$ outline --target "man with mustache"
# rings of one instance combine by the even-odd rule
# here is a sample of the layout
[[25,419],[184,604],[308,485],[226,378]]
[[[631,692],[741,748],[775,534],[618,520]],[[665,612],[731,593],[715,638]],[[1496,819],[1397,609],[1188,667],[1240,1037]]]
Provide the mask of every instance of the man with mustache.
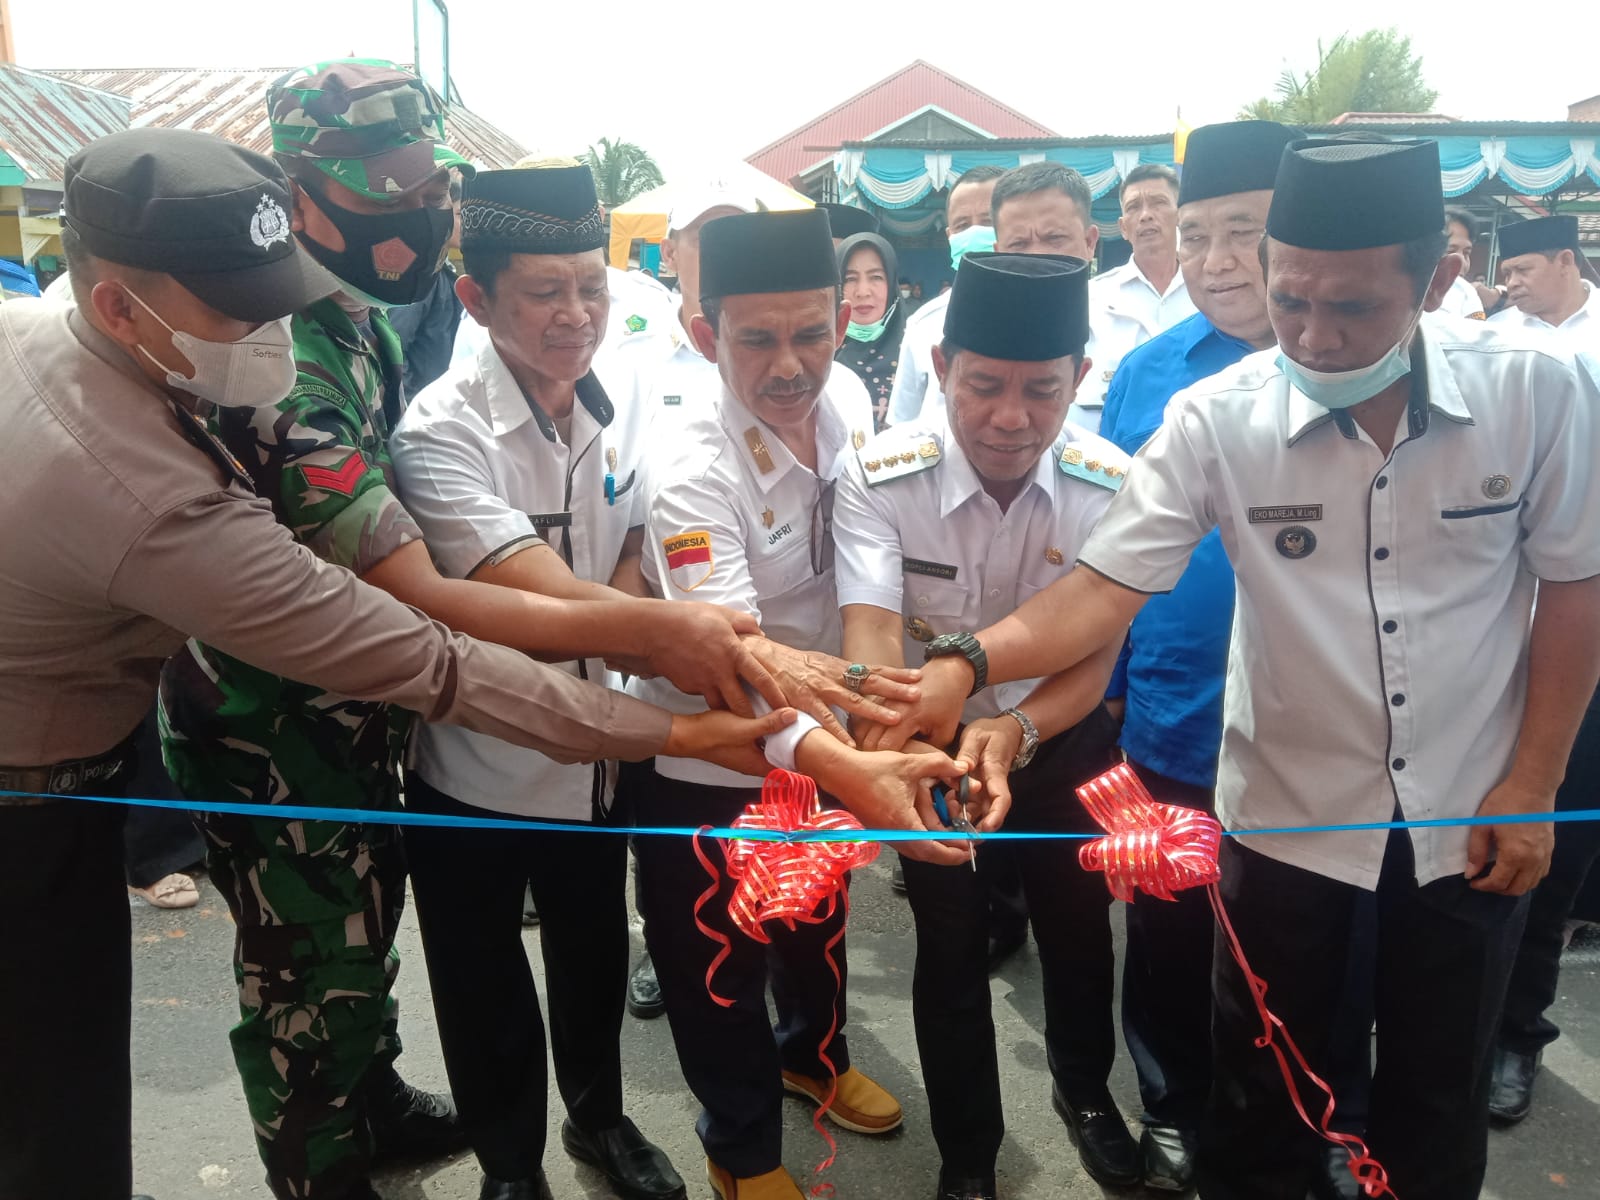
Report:
[[[841,631],[833,581],[832,485],[843,456],[862,444],[833,400],[834,354],[848,326],[826,212],[799,212],[734,214],[706,222],[699,234],[700,313],[690,324],[697,346],[718,371],[715,392],[695,402],[704,416],[685,426],[678,444],[652,464],[644,543],[644,572],[653,590],[672,600],[708,600],[758,615],[767,636],[803,650],[836,654]],[[693,846],[675,838],[641,838],[637,842],[639,907],[685,1077],[704,1108],[698,1124],[713,1192],[723,1200],[799,1200],[801,1192],[782,1164],[782,1096],[786,1089],[819,1104],[830,1085],[824,1053],[838,1071],[838,1094],[828,1114],[837,1125],[876,1135],[900,1125],[901,1108],[890,1094],[853,1065],[843,1033],[847,966],[843,941],[834,948],[838,982],[824,957],[827,944],[843,935],[843,909],[821,924],[779,933],[770,954],[732,927],[727,916],[728,882],[699,907],[708,879]],[[687,825],[725,826],[759,795],[760,778],[660,756],[651,768],[624,772],[623,797]],[[770,758],[779,742],[794,744],[795,765],[832,792],[854,780],[901,795],[916,780],[959,773],[943,754],[867,756],[798,721],[791,737],[766,742]],[[729,934],[731,954],[716,972],[716,989],[735,1003],[723,1009],[708,996],[707,972],[718,950],[699,921]],[[642,682],[636,692],[676,712],[698,705],[661,679]],[[962,851],[926,843],[916,853],[942,863],[966,861]],[[917,791],[922,828],[939,827],[924,786]],[[769,971],[779,1016],[776,1038],[765,1008]],[[705,851],[720,869],[722,853],[712,844]],[[851,691],[852,708],[865,708],[865,698]]]

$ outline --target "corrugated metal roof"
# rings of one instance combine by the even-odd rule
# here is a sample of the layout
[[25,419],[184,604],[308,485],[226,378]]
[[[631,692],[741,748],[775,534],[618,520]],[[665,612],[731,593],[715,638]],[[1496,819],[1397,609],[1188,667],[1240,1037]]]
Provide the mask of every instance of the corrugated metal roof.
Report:
[[1348,112],[1333,119],[1330,124],[1335,126],[1354,125],[1426,125],[1459,123],[1459,118],[1437,113]]
[[[136,126],[152,125],[210,132],[264,153],[270,149],[271,141],[264,100],[269,84],[291,67],[202,69],[184,68],[132,68],[55,70],[48,75],[128,97],[133,101],[132,123]],[[472,111],[458,104],[450,106],[446,121],[447,143],[470,160],[491,168],[508,167],[527,152],[521,144]]]
[[988,134],[1011,138],[1055,137],[1054,132],[970,85],[919,59],[747,157],[747,161],[784,183],[790,183],[820,161],[830,157],[830,152],[806,147],[834,147],[847,140],[860,140],[889,128],[932,104]]
[[129,126],[131,106],[127,98],[46,74],[0,63],[0,152],[15,162],[30,182],[60,183],[67,160],[91,140]]

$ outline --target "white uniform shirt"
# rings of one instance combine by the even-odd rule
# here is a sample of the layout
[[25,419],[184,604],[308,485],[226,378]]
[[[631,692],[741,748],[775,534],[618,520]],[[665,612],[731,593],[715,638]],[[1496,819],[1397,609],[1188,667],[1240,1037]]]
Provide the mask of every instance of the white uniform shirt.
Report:
[[[564,556],[579,579],[608,584],[630,527],[644,524],[642,459],[647,447],[648,416],[636,377],[608,375],[597,389],[590,378],[582,382],[572,410],[569,445],[542,412],[535,412],[491,342],[467,367],[452,369],[413,399],[392,439],[391,451],[405,506],[419,524],[440,572],[463,579],[487,561],[499,561],[543,539]],[[534,751],[456,727],[419,724],[412,739],[411,764],[430,784],[465,803],[495,811],[588,822],[595,802],[608,807],[615,774],[612,764],[560,764]],[[621,685],[598,658],[559,666],[597,682]],[[612,476],[614,503],[607,502],[606,476]]]
[[1197,311],[1188,293],[1181,271],[1175,273],[1165,291],[1158,291],[1144,275],[1132,258],[1126,264],[1094,276],[1089,283],[1090,340],[1085,352],[1093,365],[1069,413],[1068,418],[1089,431],[1098,431],[1105,393],[1123,357],[1134,348]]
[[939,388],[932,357],[933,348],[942,341],[950,292],[946,291],[928,301],[908,318],[902,335],[901,350],[886,420],[888,425],[919,422],[932,396],[940,399],[938,406],[942,410],[942,392]]
[[1490,324],[1502,329],[1521,329],[1546,334],[1555,333],[1561,338],[1563,347],[1569,352],[1600,352],[1600,290],[1585,281],[1586,303],[1557,327],[1510,304],[1488,320]]
[[1437,311],[1454,317],[1470,319],[1484,319],[1484,311],[1482,303],[1476,288],[1465,277],[1458,276],[1447,291]]
[[[856,378],[847,368],[835,367],[818,405],[816,441],[819,474],[809,470],[717,380],[718,396],[711,413],[690,423],[667,455],[652,464],[646,523],[644,572],[654,592],[667,598],[709,602],[757,615],[767,636],[790,647],[839,654],[841,637],[833,569],[814,571],[811,533],[820,500],[858,438],[863,445],[872,428],[869,404],[863,424],[849,424],[832,396],[837,381]],[[723,786],[760,786],[761,780],[696,760],[657,757],[656,769],[667,778]],[[704,711],[702,698],[683,695],[662,679],[630,683],[633,694],[677,713]],[[784,732],[795,742],[815,725],[806,720]],[[774,738],[768,738],[768,756],[774,758]],[[818,555],[824,539],[819,523]]]
[[[1219,813],[1233,829],[1385,821],[1469,817],[1509,768],[1525,704],[1528,632],[1537,578],[1577,581],[1600,573],[1600,431],[1596,385],[1575,372],[1570,358],[1465,321],[1423,324],[1426,401],[1402,416],[1393,452],[1386,457],[1347,414],[1332,414],[1291,387],[1268,349],[1178,394],[1080,558],[1125,586],[1152,593],[1171,589],[1203,534],[1217,525],[1239,581],[1217,789]],[[1250,837],[1249,848],[1333,879],[1375,888],[1388,834],[1375,831]],[[1465,870],[1468,829],[1452,827],[1411,830],[1419,883]]]
[[[1131,460],[1113,444],[1069,424],[1038,463],[1027,485],[1004,512],[987,491],[946,425],[908,426],[885,431],[849,460],[839,482],[834,521],[840,606],[862,603],[901,614],[906,666],[921,666],[925,643],[938,634],[981,629],[1009,615],[1023,602],[1070,571],[1090,533],[1109,504]],[[993,716],[1025,699],[1039,681],[1026,679],[987,688],[966,702],[963,722]],[[902,466],[882,465],[896,454]]]

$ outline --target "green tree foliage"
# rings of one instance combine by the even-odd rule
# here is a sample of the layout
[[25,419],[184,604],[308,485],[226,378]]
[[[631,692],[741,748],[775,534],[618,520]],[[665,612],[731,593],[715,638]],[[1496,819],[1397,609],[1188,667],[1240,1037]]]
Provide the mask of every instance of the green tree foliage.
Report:
[[659,167],[647,151],[637,144],[619,139],[601,138],[597,145],[591,145],[579,158],[591,168],[600,201],[608,211],[665,182]]
[[1424,81],[1421,58],[1412,52],[1410,38],[1392,28],[1368,31],[1357,36],[1341,35],[1325,50],[1319,41],[1317,67],[1302,76],[1286,68],[1277,84],[1276,97],[1263,97],[1240,110],[1240,119],[1265,119],[1303,125],[1326,123],[1347,112],[1396,112],[1419,113],[1430,111],[1439,94]]

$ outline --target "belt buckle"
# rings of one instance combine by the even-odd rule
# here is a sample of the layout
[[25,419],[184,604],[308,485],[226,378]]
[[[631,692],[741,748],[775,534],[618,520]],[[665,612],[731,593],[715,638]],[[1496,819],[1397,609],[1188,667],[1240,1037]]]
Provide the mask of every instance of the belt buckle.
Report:
[[82,776],[83,764],[81,760],[56,765],[51,768],[47,782],[43,790],[52,795],[68,795],[77,792]]

